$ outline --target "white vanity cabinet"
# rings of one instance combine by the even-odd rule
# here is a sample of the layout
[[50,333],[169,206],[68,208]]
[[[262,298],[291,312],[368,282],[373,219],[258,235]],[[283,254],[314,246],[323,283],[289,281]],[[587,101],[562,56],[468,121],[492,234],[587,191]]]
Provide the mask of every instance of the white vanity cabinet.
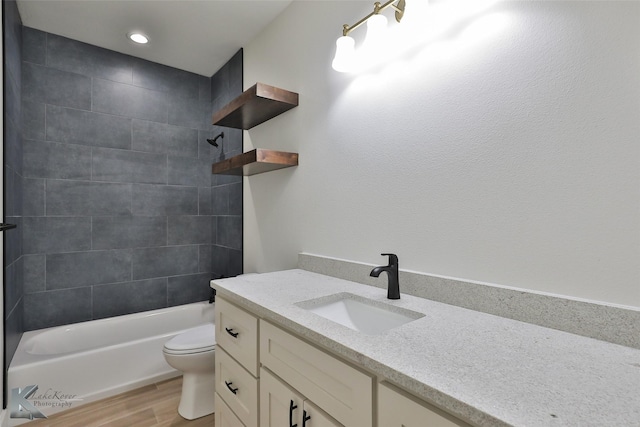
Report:
[[418,400],[395,387],[382,381],[378,386],[378,427],[471,427],[470,425],[458,420],[434,407]]
[[216,396],[217,402],[216,427],[373,427],[468,427],[470,426],[429,405],[416,399],[384,381],[379,383],[374,375],[348,363],[267,321],[218,297],[216,304]]
[[287,427],[291,426],[304,427],[341,427],[342,425],[333,419],[303,396],[274,375],[269,371],[261,367],[260,378],[260,425],[263,427]]

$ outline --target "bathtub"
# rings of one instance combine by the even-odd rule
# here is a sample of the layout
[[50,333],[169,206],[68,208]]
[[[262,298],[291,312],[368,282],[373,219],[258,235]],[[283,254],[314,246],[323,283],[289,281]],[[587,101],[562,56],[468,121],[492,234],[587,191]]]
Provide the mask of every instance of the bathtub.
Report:
[[[27,400],[45,416],[119,393],[180,375],[165,362],[162,350],[164,343],[172,337],[187,329],[210,322],[214,323],[214,304],[200,302],[180,306],[27,332],[23,335],[10,366],[8,376],[8,408],[12,408],[12,390],[18,388],[22,389],[35,384],[38,388]],[[11,419],[10,425],[16,425],[27,420]]]

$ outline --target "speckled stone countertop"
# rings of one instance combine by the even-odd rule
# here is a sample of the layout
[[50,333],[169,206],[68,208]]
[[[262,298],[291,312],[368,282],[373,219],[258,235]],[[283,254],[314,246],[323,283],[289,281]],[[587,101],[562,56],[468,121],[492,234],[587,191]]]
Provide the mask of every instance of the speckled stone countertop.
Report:
[[[386,300],[386,290],[301,270],[289,270],[279,272],[242,276],[210,282],[218,295],[251,311],[260,317],[292,331],[375,374],[381,379],[387,379],[467,422],[480,426],[595,426],[640,427],[640,350],[618,345],[403,294],[400,300]],[[366,335],[328,320],[294,304],[333,294],[347,292],[379,302],[423,313],[423,317],[379,335]]]

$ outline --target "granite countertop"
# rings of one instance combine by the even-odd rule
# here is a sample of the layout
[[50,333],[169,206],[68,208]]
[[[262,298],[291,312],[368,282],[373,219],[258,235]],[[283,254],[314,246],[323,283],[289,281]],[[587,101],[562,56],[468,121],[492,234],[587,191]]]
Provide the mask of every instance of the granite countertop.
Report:
[[[294,332],[344,358],[404,388],[466,421],[478,426],[640,426],[640,350],[635,349],[407,295],[398,300],[386,300],[386,290],[301,270],[288,270],[279,272],[247,275],[210,282],[218,295],[250,310],[259,316]],[[333,322],[299,307],[295,303],[339,293],[347,292],[387,304],[423,313],[424,317],[393,329],[381,335],[366,335]]]

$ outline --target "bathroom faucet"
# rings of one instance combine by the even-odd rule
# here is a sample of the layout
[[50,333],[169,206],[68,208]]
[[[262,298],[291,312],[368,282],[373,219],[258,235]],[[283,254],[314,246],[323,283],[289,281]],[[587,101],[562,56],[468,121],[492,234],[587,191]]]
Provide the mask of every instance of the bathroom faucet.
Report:
[[370,277],[379,277],[381,272],[386,272],[388,276],[388,290],[387,299],[400,299],[399,282],[398,263],[398,259],[397,255],[388,253],[383,253],[382,256],[389,256],[389,264],[386,266],[379,266],[374,268],[370,273]]

